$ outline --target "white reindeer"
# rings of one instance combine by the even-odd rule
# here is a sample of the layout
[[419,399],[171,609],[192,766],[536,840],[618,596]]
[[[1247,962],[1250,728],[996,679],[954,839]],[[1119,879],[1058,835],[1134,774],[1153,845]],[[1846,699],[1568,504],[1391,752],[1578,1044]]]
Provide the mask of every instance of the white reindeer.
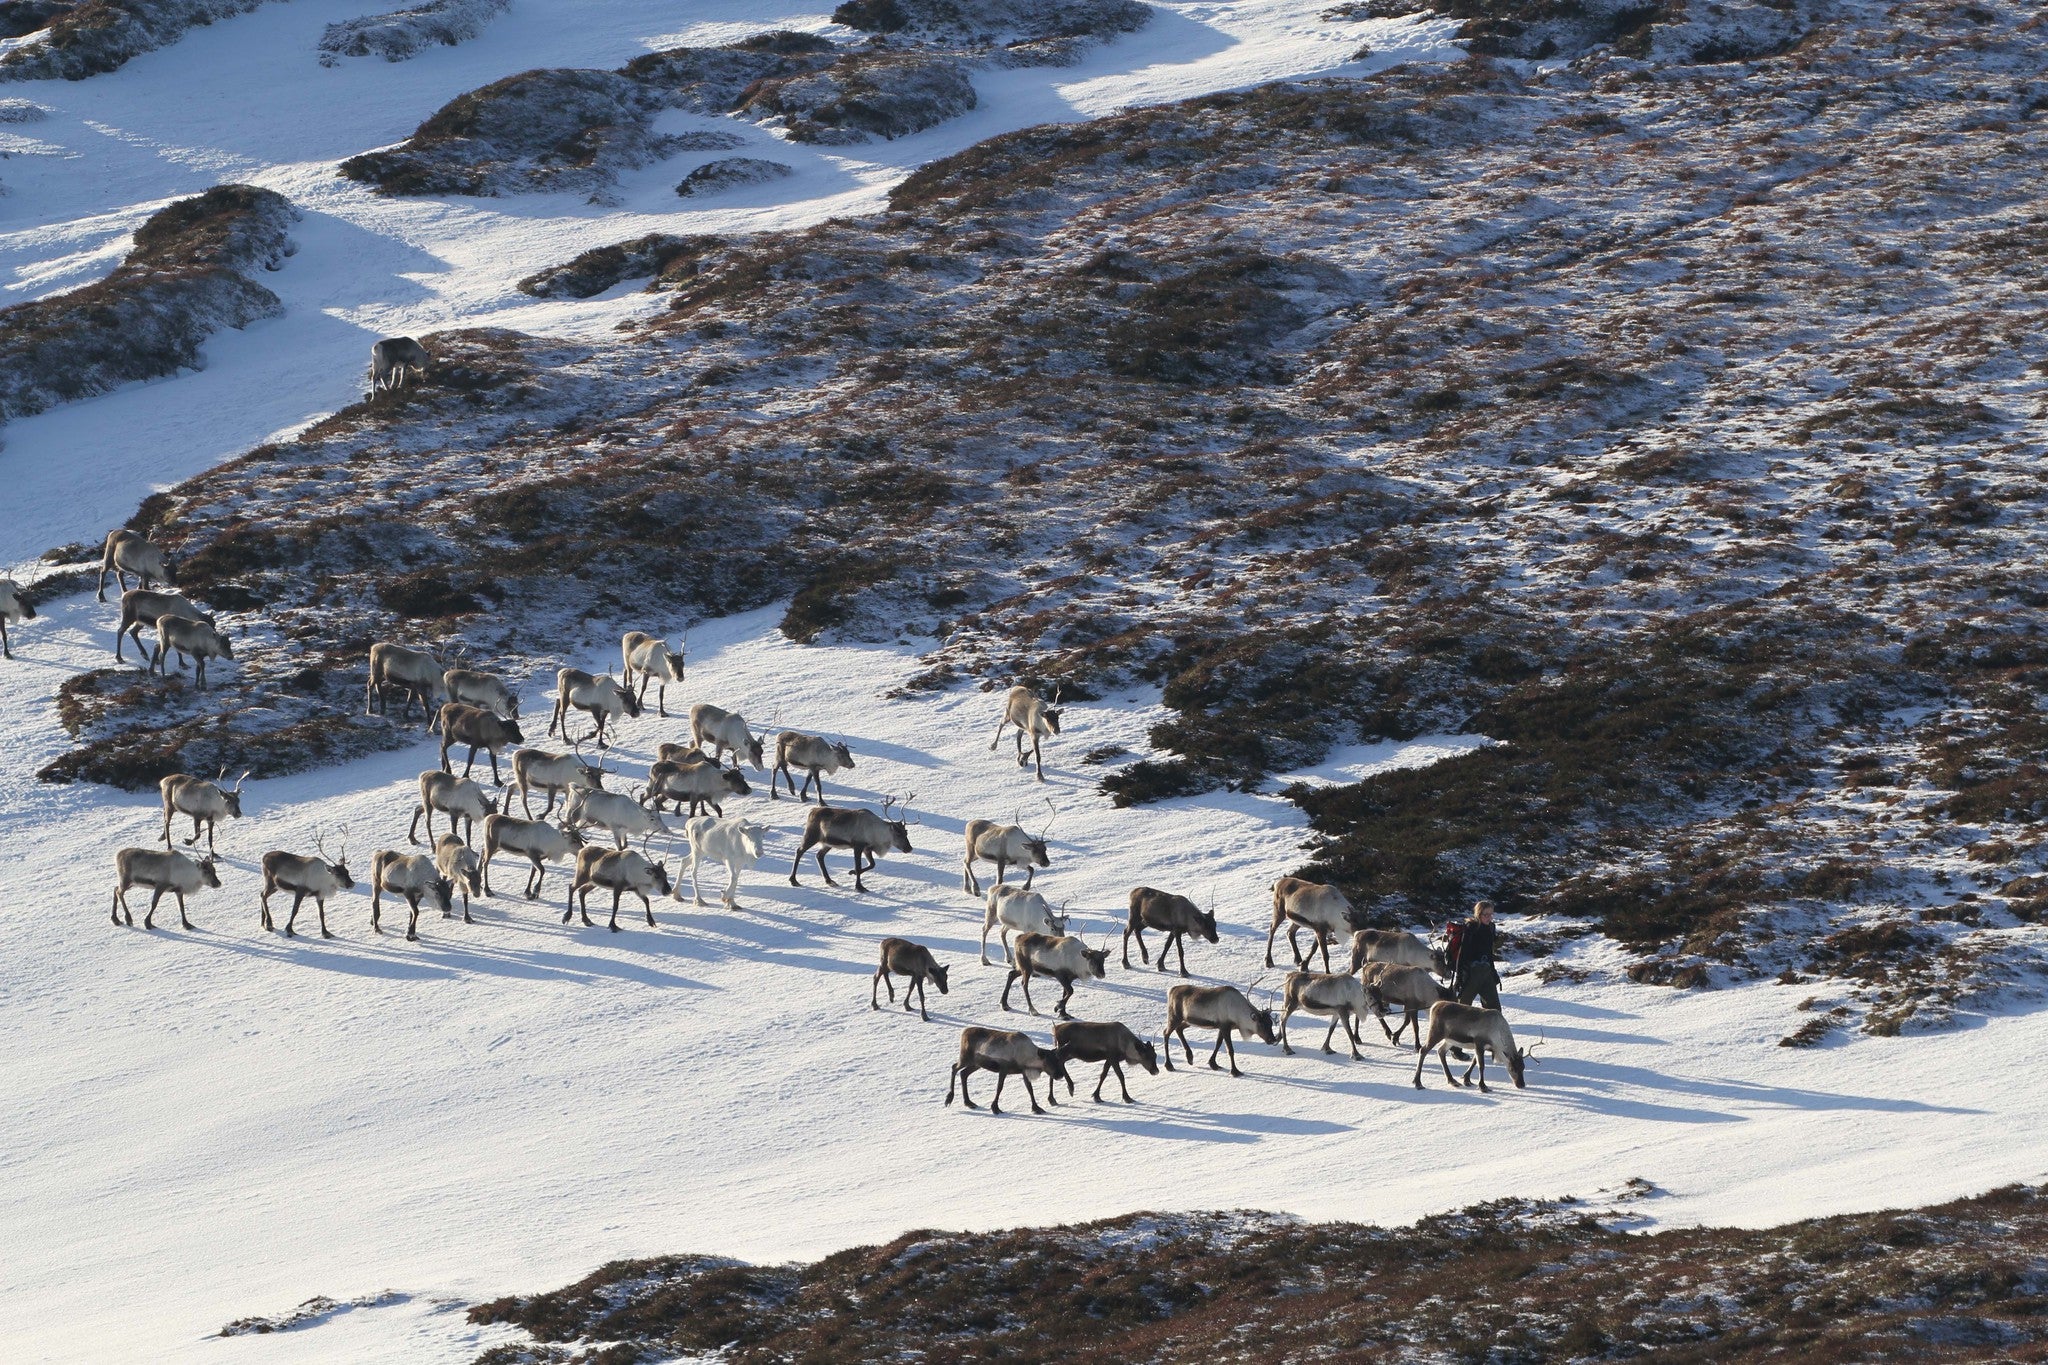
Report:
[[1070,1018],[1067,1007],[1077,980],[1102,979],[1106,974],[1107,947],[1092,950],[1077,936],[1025,933],[1017,939],[1014,963],[1002,994],[1001,1005],[1007,1012],[1011,986],[1021,979],[1027,1011],[1038,1014],[1030,995],[1030,985],[1034,976],[1046,976],[1060,982],[1064,993],[1055,1008],[1055,1014],[1062,1019]]
[[118,588],[124,592],[128,590],[127,575],[135,575],[139,587],[147,588],[154,584],[166,587],[173,586],[173,578],[168,561],[160,548],[137,532],[123,528],[109,532],[104,545],[95,600],[105,602],[105,579],[111,571],[116,576]]
[[444,701],[444,680],[447,669],[442,660],[431,652],[409,648],[387,641],[377,641],[371,645],[366,693],[366,714],[388,713],[388,690],[395,687],[405,691],[405,703],[400,719],[408,719],[415,700],[419,702],[431,729],[438,706]]
[[433,361],[430,355],[418,341],[411,337],[381,338],[372,347],[370,370],[373,397],[379,391],[394,391],[424,376]]
[[461,892],[464,924],[473,923],[470,908],[471,895],[480,893],[481,862],[477,854],[455,834],[451,832],[440,836],[434,847],[435,864],[441,876]]
[[[1061,711],[1057,708],[1061,689],[1057,687],[1052,701],[1046,702],[1028,687],[1020,685],[1012,688],[1006,696],[1004,713],[989,747],[992,752],[997,747],[1004,727],[1014,725],[1017,729],[1016,739],[1018,767],[1034,761],[1037,766],[1037,780],[1044,781],[1041,747],[1043,738],[1061,734]],[[1024,744],[1028,735],[1031,746],[1029,758],[1025,755]]]
[[1008,866],[1020,866],[1025,869],[1024,888],[1029,889],[1038,868],[1050,866],[1047,844],[1050,826],[1036,836],[1030,835],[1020,823],[1005,825],[977,818],[966,825],[962,879],[963,891],[978,898],[983,892],[973,864],[979,860],[995,863],[997,884],[1002,885]]
[[1015,886],[999,885],[988,889],[985,905],[985,921],[981,936],[981,963],[987,966],[986,945],[990,931],[1001,925],[1000,942],[1006,962],[1014,960],[1010,945],[1010,933],[1065,934],[1068,916],[1054,913],[1042,894]]
[[151,651],[143,642],[142,632],[145,627],[156,627],[163,615],[175,615],[210,625],[216,624],[214,616],[201,610],[179,593],[137,588],[122,592],[116,635],[116,661],[123,660],[123,646],[127,639],[132,638],[147,667]]
[[667,684],[684,682],[687,636],[685,631],[679,650],[669,651],[665,639],[634,630],[622,636],[622,685],[630,690],[638,679],[639,685],[635,700],[644,707],[644,693],[650,680],[657,684],[658,715],[666,719],[665,692]]
[[189,930],[194,928],[186,914],[186,897],[204,888],[218,888],[222,886],[213,856],[195,860],[176,852],[130,847],[118,851],[115,856],[117,887],[110,917],[113,923],[132,927],[134,922],[126,901],[126,891],[135,885],[152,889],[151,902],[144,921],[144,929],[153,929],[153,915],[162,897],[168,893],[177,899],[182,927]]
[[1339,1025],[1344,1026],[1353,1060],[1360,1060],[1358,1021],[1368,1010],[1367,990],[1359,978],[1350,974],[1326,974],[1297,970],[1286,975],[1283,988],[1284,1006],[1279,1025],[1279,1036],[1283,1052],[1292,1055],[1292,1049],[1287,1034],[1288,1021],[1296,1010],[1328,1018],[1332,1021],[1321,1049],[1327,1053],[1335,1051],[1330,1044]]
[[442,875],[433,857],[428,855],[406,854],[391,850],[379,850],[372,856],[372,931],[381,934],[381,896],[387,892],[404,899],[411,909],[406,936],[407,941],[418,941],[417,925],[422,899],[444,915],[452,913],[453,882]]
[[517,693],[502,678],[486,672],[460,667],[452,667],[444,671],[442,692],[448,701],[475,706],[512,720],[519,719],[520,702]]
[[630,794],[576,789],[570,794],[563,818],[564,826],[594,826],[605,829],[613,835],[618,849],[626,849],[630,838],[674,832],[658,814],[643,806]]
[[[1305,967],[1319,947],[1323,953],[1326,972],[1331,970],[1329,942],[1349,930],[1351,906],[1339,888],[1291,876],[1278,879],[1272,886],[1273,904],[1266,954],[1266,966],[1273,966],[1272,951],[1275,934],[1284,923],[1289,928],[1289,944],[1297,969]],[[1296,933],[1305,927],[1315,935],[1307,957],[1302,956]]]
[[593,791],[603,790],[604,769],[583,759],[579,751],[573,754],[554,754],[542,750],[526,748],[516,752],[511,760],[514,777],[509,791],[518,792],[526,818],[533,819],[529,797],[533,790],[546,792],[547,803],[540,818],[544,819],[553,811],[557,797],[579,789]]
[[[741,873],[757,866],[763,856],[765,827],[740,817],[726,819],[712,816],[696,816],[686,821],[682,829],[690,847],[689,870],[694,905],[704,906],[698,882],[700,864],[708,862],[724,864],[729,875],[722,903],[728,911],[739,908],[736,897]],[[674,895],[679,901],[681,897],[679,880]]]

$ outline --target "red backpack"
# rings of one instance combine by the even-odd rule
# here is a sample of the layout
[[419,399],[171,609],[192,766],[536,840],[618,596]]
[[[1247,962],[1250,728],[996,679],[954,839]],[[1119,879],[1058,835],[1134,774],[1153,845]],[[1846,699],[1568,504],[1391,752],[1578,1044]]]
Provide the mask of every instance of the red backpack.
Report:
[[1464,925],[1462,921],[1449,921],[1445,927],[1446,943],[1444,951],[1445,962],[1453,968],[1457,965],[1462,944]]

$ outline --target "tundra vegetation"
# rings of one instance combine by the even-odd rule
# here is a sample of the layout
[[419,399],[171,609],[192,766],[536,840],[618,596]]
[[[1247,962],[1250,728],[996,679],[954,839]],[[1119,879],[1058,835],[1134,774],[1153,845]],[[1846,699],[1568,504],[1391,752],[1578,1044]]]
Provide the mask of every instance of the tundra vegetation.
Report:
[[1206,1360],[1526,1361],[1646,1358],[1707,1361],[2032,1358],[2048,1339],[2034,1290],[2048,1257],[2048,1191],[2017,1185],[1935,1207],[1802,1221],[1767,1229],[1688,1228],[1639,1233],[1640,1203],[1658,1192],[1636,1180],[1596,1200],[1498,1201],[1392,1228],[1240,1212],[1134,1215],[1071,1227],[975,1233],[912,1231],[885,1245],[850,1248],[809,1264],[754,1266],[702,1255],[614,1261],[559,1291],[491,1300],[469,1309],[471,1322],[523,1328],[524,1338],[486,1350],[477,1365],[655,1361],[712,1353],[734,1365],[801,1360],[898,1360],[906,1341],[941,1344],[948,1359],[1086,1363]]
[[[364,638],[457,632],[500,672],[528,676],[543,662],[504,623],[554,612],[668,621],[789,601],[789,636],[935,640],[911,689],[1024,684],[1073,703],[1150,685],[1166,704],[1148,756],[1102,755],[1105,788],[1124,803],[1267,783],[1350,743],[1462,730],[1499,741],[1428,767],[1345,785],[1288,786],[1316,834],[1303,877],[1340,888],[1362,926],[1420,927],[1484,895],[1518,916],[1530,969],[1565,935],[1599,931],[1629,950],[1635,979],[1688,987],[1749,976],[1835,977],[1847,1023],[1881,1033],[1941,1023],[1963,1000],[2023,979],[2048,897],[2037,829],[2048,811],[2041,632],[2048,233],[2031,167],[2048,151],[2047,27],[2018,0],[1787,4],[1641,7],[1616,34],[1548,32],[1556,68],[1535,74],[1487,58],[1239,91],[996,137],[911,174],[881,213],[744,239],[639,240],[565,264],[534,292],[609,287],[648,272],[668,304],[614,341],[559,341],[488,329],[427,336],[434,380],[352,408],[152,499],[136,517],[202,607],[265,612],[215,689],[238,723],[203,722],[178,685],[88,674],[61,699],[83,745],[49,773],[139,783],[225,763],[266,775],[405,738],[376,716],[334,724]],[[388,193],[486,192],[555,175],[492,130],[525,81],[600,106],[609,137],[652,137],[645,90],[690,90],[710,113],[847,57],[771,34],[726,48],[652,54],[618,73],[531,73],[454,101],[405,146],[349,165]],[[1474,3],[1468,22],[1535,22],[1522,6]]]

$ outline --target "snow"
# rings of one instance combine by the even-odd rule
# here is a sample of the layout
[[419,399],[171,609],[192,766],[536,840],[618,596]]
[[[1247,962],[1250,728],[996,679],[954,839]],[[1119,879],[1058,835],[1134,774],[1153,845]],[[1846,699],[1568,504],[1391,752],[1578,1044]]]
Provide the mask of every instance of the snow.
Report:
[[[958,889],[958,845],[966,819],[1056,813],[1046,893],[1073,902],[1080,931],[1113,938],[1126,889],[1141,882],[1217,898],[1225,938],[1188,952],[1203,979],[1278,984],[1261,966],[1269,881],[1301,862],[1301,813],[1269,787],[1115,811],[1076,757],[1107,744],[1139,752],[1163,711],[1149,695],[1072,705],[1042,788],[987,745],[996,698],[975,691],[891,701],[920,645],[794,647],[764,611],[693,629],[685,696],[848,738],[860,767],[830,784],[835,801],[915,792],[917,853],[884,857],[867,895],[784,881],[802,811],[755,795],[740,807],[775,831],[736,913],[675,903],[618,934],[559,923],[563,871],[549,872],[550,906],[503,896],[479,905],[479,924],[429,919],[421,944],[368,933],[366,887],[335,902],[333,942],[257,931],[255,858],[346,828],[359,877],[377,846],[399,847],[428,746],[247,788],[249,818],[221,829],[225,889],[194,899],[195,933],[107,925],[110,850],[155,839],[153,799],[33,780],[62,747],[54,690],[109,650],[112,608],[79,594],[21,629],[0,692],[0,892],[10,947],[0,987],[1,1340],[10,1359],[463,1361],[502,1337],[462,1321],[466,1301],[558,1285],[616,1257],[692,1250],[760,1260],[805,1257],[919,1228],[1065,1222],[1136,1210],[1252,1206],[1307,1217],[1397,1221],[1499,1195],[1585,1194],[1638,1175],[1662,1188],[1656,1221],[1749,1223],[1936,1199],[2042,1175],[2039,1087],[1982,1085],[2043,1045],[2042,1016],[2018,1012],[1938,1034],[1783,1050],[1802,990],[1766,984],[1691,994],[1616,982],[1617,951],[1585,938],[1559,952],[1589,980],[1507,983],[1522,1036],[1548,1038],[1528,1091],[1412,1090],[1408,1060],[1373,1037],[1365,1063],[1245,1045],[1241,1081],[1201,1068],[1131,1081],[1137,1107],[1079,1102],[1043,1120],[941,1107],[956,1028],[971,1023],[1050,1024],[996,1009],[1004,972],[974,964],[981,908]],[[1325,23],[1324,0],[1162,4],[1153,26],[1062,70],[979,71],[976,113],[909,139],[831,152],[773,144],[797,175],[684,207],[671,191],[690,156],[629,176],[615,208],[559,199],[383,201],[334,176],[336,159],[395,140],[453,94],[538,63],[613,66],[651,47],[825,23],[822,11],[705,0],[679,28],[676,5],[518,3],[474,41],[400,63],[316,64],[324,25],[373,11],[374,1],[295,0],[209,27],[106,76],[22,90],[53,110],[35,140],[62,149],[0,161],[0,298],[31,298],[102,274],[151,208],[230,176],[281,189],[305,210],[297,256],[267,280],[288,314],[212,341],[205,372],[130,388],[7,427],[0,563],[106,531],[146,493],[350,401],[371,336],[482,323],[597,337],[652,303],[637,294],[537,304],[510,283],[589,246],[657,231],[745,232],[871,209],[907,169],[1012,126],[1339,68],[1362,41],[1388,61],[1441,52],[1442,25]],[[859,1008],[880,937],[916,937],[957,967],[932,1019]],[[1157,1033],[1166,981],[1113,956],[1109,979],[1077,990],[1078,1012]],[[1483,741],[1454,735],[1340,752],[1295,779],[1330,782],[1444,758]],[[316,1294],[341,1304],[284,1333],[217,1338],[232,1318],[286,1314]],[[651,716],[627,724],[616,758],[630,767],[686,727]],[[1058,1172],[1054,1197],[1015,1176]]]

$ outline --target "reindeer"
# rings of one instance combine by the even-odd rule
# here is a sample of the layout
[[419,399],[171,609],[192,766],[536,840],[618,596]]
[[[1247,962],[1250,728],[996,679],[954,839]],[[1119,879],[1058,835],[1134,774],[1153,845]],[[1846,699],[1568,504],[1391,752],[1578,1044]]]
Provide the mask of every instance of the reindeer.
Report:
[[642,854],[630,849],[613,850],[585,847],[577,852],[568,906],[562,919],[566,924],[580,907],[584,926],[595,927],[587,912],[587,897],[593,888],[609,889],[612,895],[611,932],[620,932],[617,917],[622,894],[630,892],[643,900],[648,927],[657,925],[651,910],[651,895],[671,895],[672,889],[665,864],[652,862]]
[[[788,778],[792,793],[801,801],[814,782],[820,806],[827,804],[823,795],[822,774],[854,769],[856,763],[846,743],[784,729],[777,737],[774,770],[771,774],[771,799],[775,799],[779,782]],[[793,778],[792,766],[806,770],[807,776],[801,789]]]
[[[694,905],[703,906],[698,880],[700,865],[705,862],[723,862],[728,872],[728,885],[722,898],[726,910],[738,909],[736,896],[741,872],[757,866],[762,856],[765,827],[741,818],[726,819],[710,816],[696,816],[686,821],[683,828],[690,847],[689,871]],[[680,901],[680,882],[679,878],[674,896]]]
[[[457,666],[445,670],[442,677],[442,692],[448,701],[472,705],[514,721],[518,720],[520,707],[518,695],[502,678],[489,673]],[[436,715],[435,728],[441,723]]]
[[1180,976],[1189,977],[1185,959],[1184,937],[1192,933],[1213,944],[1218,942],[1217,922],[1212,908],[1206,912],[1186,897],[1141,885],[1129,892],[1129,919],[1123,934],[1123,966],[1129,970],[1128,953],[1131,940],[1135,937],[1141,953],[1141,963],[1151,961],[1142,937],[1146,928],[1165,931],[1167,936],[1161,948],[1157,970],[1166,970],[1168,950],[1178,949]]
[[222,816],[237,820],[242,817],[241,798],[242,783],[249,774],[245,770],[232,789],[224,789],[218,783],[226,777],[224,766],[217,778],[211,781],[184,774],[165,776],[159,783],[163,812],[162,842],[168,847],[171,841],[170,828],[173,815],[180,813],[190,816],[193,824],[193,835],[184,841],[187,847],[197,844],[203,824],[210,854],[215,852],[215,827]]
[[692,706],[689,713],[692,743],[702,749],[708,739],[711,743],[710,754],[717,761],[729,750],[733,755],[735,768],[739,765],[739,755],[744,752],[748,762],[759,771],[764,767],[764,753],[765,735],[755,736],[742,715],[707,703],[699,703]]
[[556,754],[536,749],[520,749],[512,757],[513,778],[512,789],[518,792],[526,818],[533,819],[529,796],[532,789],[546,792],[547,804],[540,818],[545,818],[552,813],[558,795],[578,790],[603,791],[604,770],[601,765],[593,766],[581,757],[580,749],[574,754]]
[[569,713],[571,709],[583,711],[593,719],[595,727],[592,737],[600,748],[610,747],[604,736],[605,726],[621,717],[636,718],[642,714],[641,706],[631,693],[608,675],[594,675],[584,670],[566,667],[557,671],[557,697],[547,733],[552,736],[559,726],[564,739],[568,738]]
[[718,760],[708,755],[695,743],[686,744],[671,742],[664,742],[657,745],[656,762],[689,763],[710,762],[716,765]]
[[471,895],[480,893],[481,861],[471,847],[451,831],[438,839],[434,847],[435,864],[442,877],[461,892],[464,924],[474,923],[470,908]]
[[145,626],[157,626],[164,615],[176,615],[211,626],[216,624],[214,616],[203,612],[179,593],[137,588],[123,591],[120,600],[120,610],[116,633],[116,661],[123,660],[123,644],[131,636],[147,667],[151,651],[142,641],[142,631]]
[[188,657],[194,664],[196,685],[202,690],[206,689],[206,664],[211,657],[233,661],[231,639],[226,633],[207,623],[193,620],[167,612],[157,619],[158,642],[150,657],[147,671],[168,673],[164,662],[170,654],[177,653],[181,668]]
[[1352,932],[1350,973],[1358,973],[1367,962],[1379,962],[1426,969],[1448,977],[1449,971],[1441,950],[1433,949],[1418,936],[1408,931],[1388,929],[1365,929]]
[[1163,1034],[1166,1067],[1171,1072],[1171,1041],[1178,1034],[1189,1066],[1193,1064],[1193,1053],[1185,1032],[1189,1026],[1218,1028],[1218,1041],[1208,1060],[1209,1068],[1218,1069],[1217,1054],[1228,1046],[1231,1076],[1239,1076],[1231,1034],[1252,1034],[1268,1045],[1278,1040],[1273,1011],[1254,1007],[1245,993],[1229,985],[1207,986],[1176,984],[1169,989],[1166,1025]]
[[666,719],[665,692],[667,683],[684,681],[687,635],[685,631],[679,650],[669,651],[664,639],[633,630],[625,634],[621,642],[623,687],[631,689],[638,677],[639,687],[634,699],[644,707],[644,693],[649,680],[657,683],[658,714]]
[[[899,805],[897,798],[884,798],[881,813],[841,808],[816,807],[808,810],[804,835],[791,866],[790,885],[800,885],[796,872],[805,853],[816,847],[816,861],[827,885],[836,885],[825,863],[825,850],[841,847],[852,851],[856,893],[865,894],[863,871],[874,868],[880,851],[913,852],[907,830],[911,821],[889,819],[891,805]],[[911,798],[903,798],[899,808],[907,808]]]
[[13,659],[7,628],[10,623],[36,619],[37,613],[23,585],[10,578],[0,578],[0,658]]
[[987,966],[986,943],[990,931],[1001,925],[1000,941],[1006,962],[1014,961],[1009,939],[1010,932],[1065,934],[1068,919],[1064,914],[1055,915],[1046,899],[1039,893],[1010,886],[997,886],[989,889],[986,901],[985,921],[981,939],[981,964]]
[[425,817],[428,841],[434,840],[433,817],[436,810],[448,814],[452,833],[464,822],[468,823],[460,841],[467,845],[473,843],[476,822],[499,812],[499,803],[474,781],[438,770],[428,770],[420,773],[418,780],[420,800],[416,805],[408,835],[409,842],[417,846],[424,842],[418,836],[421,817]]
[[641,798],[643,805],[650,802],[656,811],[662,810],[664,801],[674,801],[679,814],[686,805],[690,816],[698,816],[707,805],[718,817],[723,815],[720,798],[727,795],[746,796],[752,791],[738,768],[724,769],[709,758],[694,762],[657,761],[650,769],[649,779]]
[[[1474,1068],[1478,1070],[1478,1086],[1482,1093],[1490,1093],[1483,1074],[1488,1050],[1504,1061],[1516,1089],[1525,1089],[1524,1066],[1536,1060],[1530,1055],[1540,1042],[1527,1051],[1518,1049],[1503,1012],[1450,1001],[1440,1001],[1430,1006],[1428,1035],[1417,1057],[1413,1086],[1422,1090],[1422,1072],[1429,1051],[1436,1050],[1447,1081],[1454,1086],[1470,1086]],[[1461,1081],[1453,1078],[1445,1054],[1455,1044],[1466,1044],[1475,1054]]]
[[432,363],[431,356],[418,341],[410,337],[383,338],[372,345],[370,372],[373,398],[378,391],[394,391],[423,376]]
[[414,702],[418,700],[431,731],[435,718],[435,706],[446,699],[444,692],[447,669],[440,658],[430,652],[402,646],[389,641],[378,641],[371,644],[366,691],[366,714],[388,714],[388,690],[396,686],[406,694],[400,720],[409,719]]
[[105,579],[111,571],[116,576],[118,589],[125,593],[128,589],[127,576],[134,573],[139,587],[147,589],[153,584],[165,587],[175,586],[168,560],[160,548],[139,533],[124,528],[110,531],[105,539],[96,595],[96,601],[105,602]]
[[[1266,966],[1273,967],[1272,952],[1274,938],[1283,923],[1289,928],[1289,944],[1297,969],[1304,968],[1319,946],[1323,952],[1326,972],[1331,969],[1329,939],[1349,931],[1351,908],[1347,898],[1335,887],[1289,876],[1278,879],[1273,885],[1273,909],[1266,954]],[[1310,929],[1316,936],[1307,958],[1302,957],[1296,932],[1303,927]]]
[[[1440,1001],[1455,999],[1454,993],[1439,982],[1424,968],[1388,963],[1367,963],[1362,973],[1364,990],[1389,1041],[1398,1047],[1401,1034],[1412,1027],[1414,1045],[1418,1053],[1422,1047],[1421,1016]],[[1391,1030],[1387,1028],[1385,1017],[1390,1007],[1404,1011],[1401,1027]]]
[[1283,1053],[1293,1055],[1287,1032],[1288,1021],[1296,1010],[1332,1019],[1322,1049],[1326,1054],[1334,1051],[1330,1044],[1339,1025],[1344,1025],[1353,1060],[1361,1060],[1357,1019],[1367,1011],[1367,989],[1357,977],[1349,974],[1325,974],[1298,970],[1287,974],[1283,987],[1284,1008],[1280,1020],[1279,1035]]
[[329,863],[324,847],[324,837],[316,836],[317,857],[308,857],[281,851],[266,852],[262,858],[261,927],[267,931],[276,929],[270,907],[270,897],[279,890],[293,892],[294,902],[283,933],[295,937],[295,921],[304,900],[310,895],[316,900],[322,938],[333,938],[325,919],[325,901],[330,896],[354,888],[356,884],[346,864],[346,828],[344,828],[341,855]]
[[463,775],[466,780],[473,769],[474,759],[480,748],[489,756],[493,785],[504,786],[498,767],[498,751],[524,742],[523,733],[517,721],[473,705],[448,701],[440,707],[438,721],[441,731],[439,766],[444,773],[452,772],[448,754],[454,745],[465,744],[469,750]]
[[[1041,751],[1042,739],[1061,734],[1061,711],[1057,709],[1061,690],[1057,686],[1051,702],[1042,701],[1030,688],[1020,685],[1012,688],[1006,696],[1004,712],[989,748],[995,751],[1005,726],[1016,726],[1017,762],[1020,767],[1035,761],[1038,781],[1045,781]],[[1029,759],[1025,754],[1024,745],[1027,734],[1031,743]]]
[[1001,1001],[1003,1010],[1010,1011],[1009,996],[1011,987],[1021,978],[1027,1010],[1034,1015],[1038,1013],[1029,994],[1030,981],[1035,976],[1048,976],[1060,982],[1064,992],[1054,1010],[1059,1018],[1070,1018],[1067,1007],[1077,980],[1102,979],[1106,973],[1107,948],[1091,949],[1077,936],[1026,933],[1019,936],[1016,944],[1015,961],[1005,985]]
[[[1055,1050],[1063,1061],[1099,1062],[1103,1064],[1093,1095],[1095,1102],[1102,1103],[1101,1089],[1114,1070],[1125,1104],[1135,1103],[1129,1094],[1123,1068],[1126,1063],[1142,1066],[1148,1074],[1157,1075],[1159,1068],[1157,1048],[1148,1040],[1141,1040],[1125,1025],[1119,1022],[1094,1022],[1069,1020],[1054,1024]],[[1070,1075],[1068,1081],[1070,1097],[1074,1094],[1074,1084]]]
[[963,891],[978,898],[983,891],[973,868],[976,860],[995,863],[997,884],[1002,885],[1008,866],[1015,865],[1025,868],[1024,888],[1029,890],[1038,868],[1050,866],[1047,846],[1050,824],[1037,836],[1030,835],[1020,823],[1003,825],[987,820],[972,820],[966,825],[962,880]]
[[144,922],[145,929],[153,929],[154,912],[163,895],[169,893],[177,898],[182,926],[189,931],[194,928],[186,914],[186,897],[204,888],[218,889],[222,886],[213,856],[195,860],[175,852],[127,846],[115,854],[117,886],[110,918],[115,925],[134,923],[126,901],[126,891],[135,885],[152,888],[152,897]]
[[917,995],[920,1018],[928,1023],[930,1017],[926,1008],[925,982],[929,980],[936,984],[942,995],[948,994],[947,967],[939,964],[927,948],[900,937],[887,937],[880,943],[880,962],[871,984],[871,1009],[880,1009],[875,997],[877,984],[887,987],[891,1004],[896,1003],[892,976],[899,974],[910,978],[903,999],[903,1010],[909,1012],[913,988]]
[[989,1107],[991,1114],[1000,1115],[1000,1094],[1006,1079],[1012,1075],[1023,1076],[1034,1114],[1046,1113],[1038,1103],[1029,1078],[1035,1073],[1048,1077],[1048,1102],[1057,1104],[1051,1081],[1069,1079],[1062,1059],[1056,1051],[1038,1047],[1025,1033],[972,1026],[962,1029],[958,1061],[952,1067],[946,1104],[951,1105],[956,1085],[963,1103],[969,1108],[979,1108],[967,1092],[967,1077],[977,1071],[990,1071],[998,1077],[995,1096]]
[[407,941],[418,941],[417,924],[423,899],[445,916],[452,913],[453,882],[441,874],[433,856],[406,854],[391,850],[379,850],[372,855],[372,931],[381,934],[381,896],[387,892],[406,900],[410,909],[410,917],[405,937]]
[[629,837],[674,833],[659,815],[645,808],[629,794],[577,789],[571,792],[563,817],[564,826],[600,826],[612,834],[620,851],[627,847]]
[[544,862],[572,857],[587,843],[579,831],[569,828],[558,828],[541,820],[520,819],[503,813],[486,816],[484,823],[484,851],[482,857],[482,889],[485,895],[493,894],[488,881],[491,860],[502,850],[525,856],[531,863],[525,893],[527,900],[537,899],[545,874]]

